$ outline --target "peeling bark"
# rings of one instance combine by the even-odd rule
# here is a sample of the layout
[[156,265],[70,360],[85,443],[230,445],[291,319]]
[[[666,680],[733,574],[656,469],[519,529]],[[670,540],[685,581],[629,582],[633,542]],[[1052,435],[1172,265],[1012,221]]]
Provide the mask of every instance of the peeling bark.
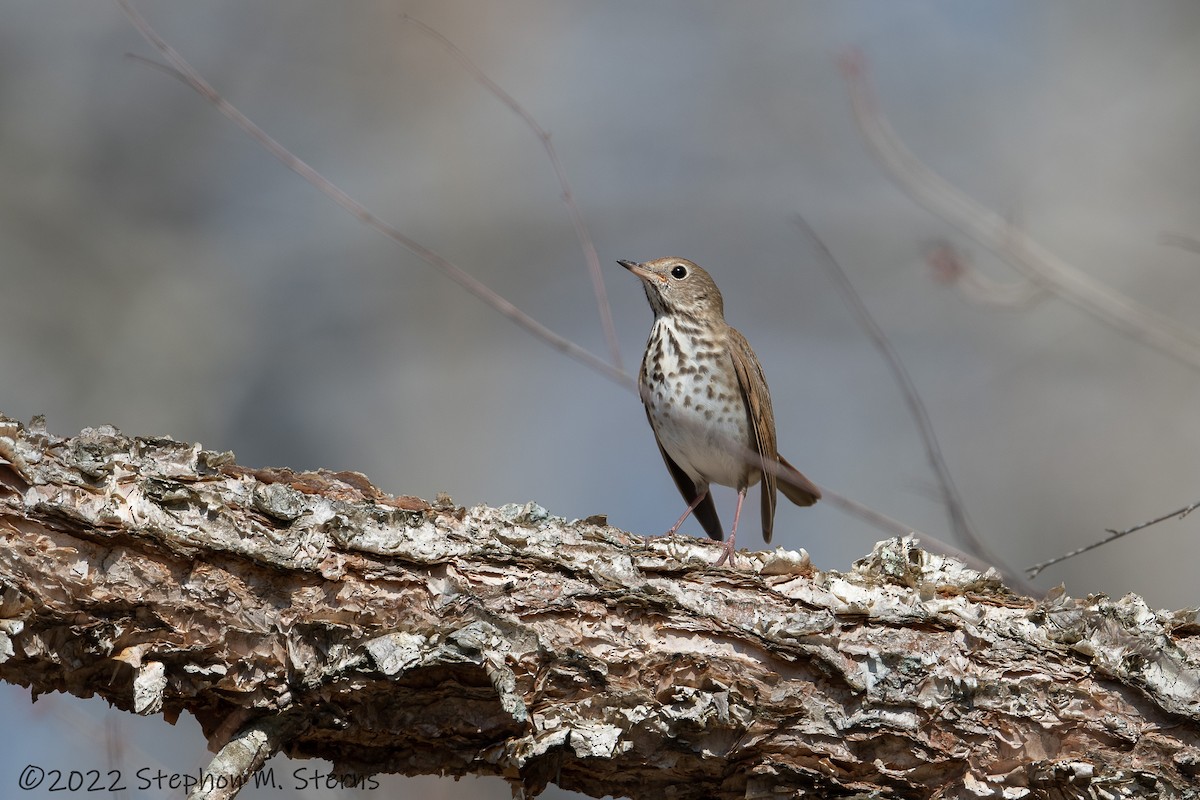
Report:
[[225,454],[164,438],[130,438],[107,426],[62,439],[0,415],[0,679],[33,689],[103,696],[120,709],[174,719],[185,709],[198,719],[221,768],[245,775],[272,751],[331,760],[339,771],[502,775],[533,794],[550,782],[595,796],[664,797],[1196,797],[1200,765],[1200,626],[1195,611],[1154,612],[1136,596],[1030,599],[1008,592],[996,578],[919,549],[911,538],[883,541],[848,573],[818,571],[804,554],[780,550],[739,556],[737,568],[709,568],[718,545],[685,537],[645,539],[590,520],[567,522],[534,505],[470,508],[386,495],[359,474],[246,469]]

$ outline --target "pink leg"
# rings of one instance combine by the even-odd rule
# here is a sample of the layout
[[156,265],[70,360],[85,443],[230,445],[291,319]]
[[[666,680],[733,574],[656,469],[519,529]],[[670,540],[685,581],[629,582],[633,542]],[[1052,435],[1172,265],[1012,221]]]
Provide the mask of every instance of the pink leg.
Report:
[[714,564],[714,566],[721,566],[727,561],[732,562],[734,553],[737,527],[743,502],[745,498],[748,487],[740,490],[738,494],[738,500],[736,508],[732,531],[729,539],[724,545],[722,549],[722,554]]
[[683,514],[673,526],[669,529],[665,535],[669,536],[674,535],[685,521],[705,498],[708,494],[708,488],[705,491],[699,494],[691,504],[687,508]]

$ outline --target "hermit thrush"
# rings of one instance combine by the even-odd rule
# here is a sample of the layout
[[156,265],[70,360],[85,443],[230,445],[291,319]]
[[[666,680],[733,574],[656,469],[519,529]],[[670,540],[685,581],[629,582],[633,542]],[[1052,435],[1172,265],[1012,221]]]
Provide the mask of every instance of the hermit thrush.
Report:
[[777,486],[796,505],[810,506],[821,497],[820,490],[778,454],[774,419],[768,388],[758,361],[745,338],[724,320],[722,296],[707,271],[682,258],[662,258],[642,263],[622,260],[617,262],[641,279],[655,317],[639,375],[639,392],[664,461],[688,507],[668,533],[673,535],[693,511],[710,537],[721,542],[724,533],[708,487],[713,483],[737,488],[738,500],[731,534],[716,565],[723,564],[734,552],[738,522],[748,488],[761,480],[761,527],[766,543],[771,541]]

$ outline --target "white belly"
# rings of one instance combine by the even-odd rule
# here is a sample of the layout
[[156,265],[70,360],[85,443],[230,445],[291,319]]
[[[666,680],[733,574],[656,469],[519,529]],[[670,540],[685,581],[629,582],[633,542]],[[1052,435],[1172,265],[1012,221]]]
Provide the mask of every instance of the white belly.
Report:
[[[644,367],[641,388],[642,398],[659,442],[668,455],[698,484],[714,483],[737,488],[757,482],[761,473],[748,467],[745,453],[729,443],[739,443],[753,451],[754,445],[746,408],[730,364],[716,364],[710,360],[707,376],[683,375],[688,380],[681,380],[680,365],[669,347],[663,351],[663,373],[666,379],[665,386],[654,386],[644,377],[652,371]],[[729,375],[729,382],[714,378],[714,373]],[[685,357],[695,365],[692,354],[685,352]],[[729,359],[723,352],[718,358]],[[660,319],[655,325],[667,323]]]

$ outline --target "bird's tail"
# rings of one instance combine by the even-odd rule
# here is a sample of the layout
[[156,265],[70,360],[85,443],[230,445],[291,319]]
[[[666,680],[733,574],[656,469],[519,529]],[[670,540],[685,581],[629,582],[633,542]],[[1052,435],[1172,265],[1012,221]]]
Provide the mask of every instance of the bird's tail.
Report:
[[822,496],[819,488],[795,468],[780,455],[779,462],[781,468],[777,476],[778,487],[789,500],[800,506],[811,506]]

